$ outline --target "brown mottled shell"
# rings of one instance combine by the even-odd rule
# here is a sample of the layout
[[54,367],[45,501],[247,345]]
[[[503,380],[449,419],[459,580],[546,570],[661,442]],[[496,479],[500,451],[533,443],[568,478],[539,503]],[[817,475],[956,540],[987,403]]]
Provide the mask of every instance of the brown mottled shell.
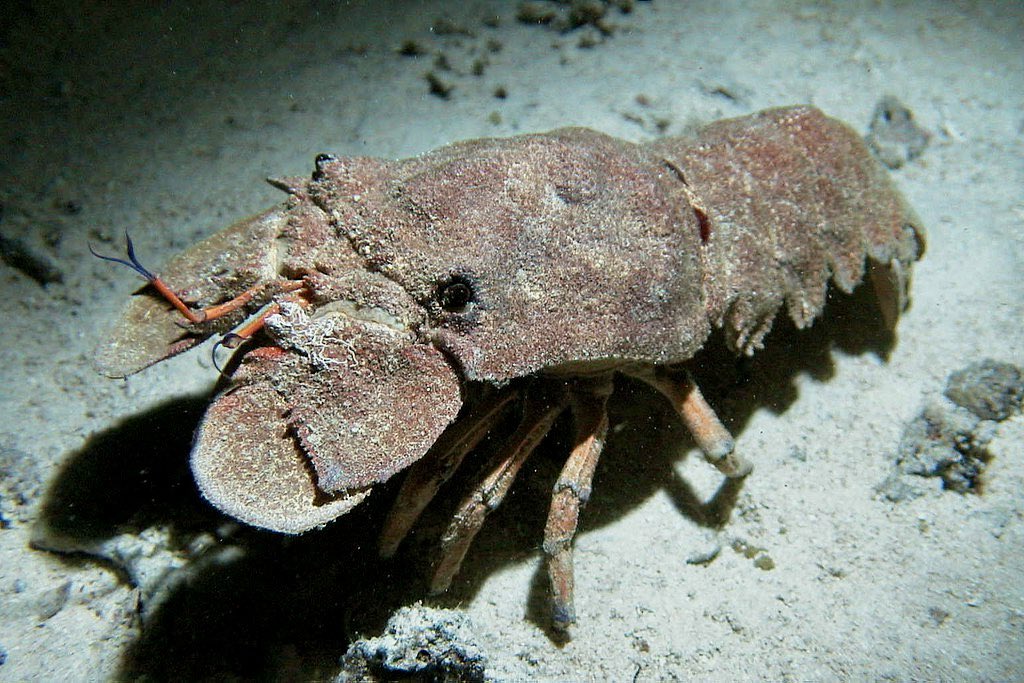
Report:
[[923,252],[923,229],[880,164],[850,127],[810,107],[792,107],[765,111],[753,116],[717,122],[704,128],[696,140],[667,139],[653,143],[650,148],[670,166],[685,189],[688,203],[705,225],[701,256],[706,310],[714,325],[725,328],[733,348],[749,353],[758,348],[783,304],[798,327],[807,327],[824,308],[829,278],[847,294],[863,280],[866,258],[899,274],[898,295],[884,304],[893,320],[905,304],[908,268]]

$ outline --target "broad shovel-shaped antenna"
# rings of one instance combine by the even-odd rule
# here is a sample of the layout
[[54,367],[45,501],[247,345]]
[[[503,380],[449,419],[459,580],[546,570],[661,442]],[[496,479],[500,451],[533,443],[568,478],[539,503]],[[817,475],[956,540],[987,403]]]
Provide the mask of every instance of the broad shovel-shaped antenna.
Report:
[[285,533],[299,533],[324,524],[345,513],[365,498],[373,484],[381,483],[422,457],[457,415],[462,404],[459,378],[440,352],[430,344],[418,342],[411,332],[333,312],[310,319],[300,307],[285,306],[282,314],[269,317],[266,329],[282,347],[255,350],[244,359],[229,386],[215,400],[199,429],[191,465],[203,495],[219,509],[249,524]]
[[192,468],[202,494],[217,508],[249,524],[281,532],[295,534],[322,525],[347,512],[367,496],[369,491],[355,491],[347,495],[329,497],[317,488],[315,476],[309,462],[291,432],[287,422],[288,402],[274,390],[270,382],[257,380],[230,389],[223,393],[207,411],[198,435],[198,442],[192,453]]
[[[287,208],[282,205],[235,224],[196,244],[171,260],[159,275],[183,300],[200,308],[223,302],[247,290],[279,279],[278,268],[277,239],[288,220]],[[115,379],[128,376],[160,361],[188,350],[212,335],[229,331],[264,301],[257,297],[250,306],[198,328],[188,325],[184,317],[148,284],[136,292],[111,332],[98,347],[95,354],[95,365],[102,374]],[[130,254],[131,262],[113,259],[130,266],[145,277],[150,274]]]

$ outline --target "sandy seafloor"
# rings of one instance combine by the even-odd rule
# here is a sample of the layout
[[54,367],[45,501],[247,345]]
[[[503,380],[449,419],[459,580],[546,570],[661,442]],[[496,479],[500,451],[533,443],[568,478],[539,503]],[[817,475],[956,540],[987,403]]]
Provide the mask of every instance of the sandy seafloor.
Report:
[[[515,2],[273,2],[269,3],[5,3],[0,20],[0,188],[4,211],[0,231],[58,269],[63,281],[42,285],[9,264],[0,265],[2,320],[0,420],[5,518],[0,544],[0,680],[329,679],[352,639],[379,635],[391,613],[408,604],[455,610],[495,680],[1024,680],[1024,419],[1019,414],[997,425],[981,495],[942,491],[935,479],[917,499],[892,504],[875,492],[890,471],[903,427],[943,390],[948,374],[984,357],[1024,365],[1024,13],[1016,3],[922,2],[637,2],[632,14],[608,13],[611,36],[587,27],[570,32],[517,23]],[[612,408],[612,432],[576,544],[578,622],[568,643],[548,632],[540,545],[549,490],[565,445],[565,433],[540,449],[504,506],[487,521],[450,593],[428,599],[423,576],[456,488],[392,562],[376,561],[373,540],[394,485],[325,530],[293,539],[243,528],[206,506],[193,485],[187,467],[191,436],[216,377],[208,346],[119,382],[95,374],[89,356],[139,282],[129,271],[90,257],[86,243],[115,252],[125,227],[154,268],[195,240],[282,199],[263,177],[307,174],[317,152],[399,158],[462,139],[583,125],[636,141],[780,104],[811,103],[866,133],[875,105],[885,94],[900,98],[931,137],[925,152],[892,174],[928,230],[929,250],[914,272],[913,303],[891,344],[864,310],[870,297],[844,298],[807,334],[780,329],[745,371],[749,381],[709,389],[708,395],[757,469],[750,478],[715,497],[721,482],[658,398],[624,382]],[[428,92],[428,70],[454,86],[446,100]],[[397,54],[404,41],[414,41],[424,55]],[[706,565],[687,562],[722,547]],[[722,376],[737,373],[726,357]],[[734,549],[759,548],[754,559]]]

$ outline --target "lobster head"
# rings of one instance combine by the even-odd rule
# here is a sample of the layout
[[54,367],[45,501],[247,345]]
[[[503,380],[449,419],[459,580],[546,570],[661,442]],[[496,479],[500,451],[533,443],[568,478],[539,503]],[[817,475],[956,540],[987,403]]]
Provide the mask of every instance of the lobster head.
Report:
[[102,373],[123,377],[233,328],[265,306],[274,306],[261,333],[242,346],[198,431],[192,457],[193,470],[204,495],[219,508],[249,524],[295,534],[323,524],[353,508],[377,485],[422,458],[460,411],[470,383],[503,384],[526,375],[589,372],[632,361],[655,362],[692,355],[708,334],[698,266],[699,225],[666,199],[658,164],[650,163],[643,148],[584,129],[565,129],[544,135],[464,142],[404,161],[318,156],[312,178],[273,181],[290,194],[286,203],[222,231],[173,259],[162,273],[164,281],[197,308],[210,307],[249,291],[252,300],[229,314],[190,326],[149,288],[141,289],[96,358]]

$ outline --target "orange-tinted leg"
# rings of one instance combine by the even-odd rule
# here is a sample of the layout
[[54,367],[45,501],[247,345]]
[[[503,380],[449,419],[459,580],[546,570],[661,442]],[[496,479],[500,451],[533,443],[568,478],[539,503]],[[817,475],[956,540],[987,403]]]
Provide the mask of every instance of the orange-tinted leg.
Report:
[[[158,276],[142,266],[135,254],[133,244],[126,231],[127,253],[127,260],[99,254],[89,246],[91,253],[98,258],[127,266],[147,280],[161,296],[165,299],[191,323],[197,324],[216,319],[244,307],[258,294],[265,289],[265,285],[257,285],[246,290],[229,301],[202,309],[193,309],[187,304]],[[301,281],[284,281],[278,284],[278,291],[289,292],[298,290],[306,285]],[[253,331],[260,329],[258,325]]]
[[489,431],[504,415],[508,406],[520,393],[515,389],[507,389],[497,394],[488,396],[466,416],[462,418],[446,432],[431,453],[413,465],[407,473],[383,527],[379,542],[379,549],[382,557],[391,557],[423,511],[434,497],[442,484],[456,471],[468,453],[476,447]]
[[[150,282],[162,296],[166,299],[192,323],[200,323],[216,319],[242,308],[247,304],[258,294],[267,288],[263,285],[258,285],[251,287],[229,301],[202,309],[194,310],[186,304],[156,275]],[[304,282],[297,280],[287,280],[277,284],[276,289],[281,292],[291,292],[299,290],[305,286]],[[262,321],[269,315],[278,312],[279,308],[269,312],[265,312],[258,318],[259,324],[254,326],[246,335],[240,329],[235,335],[246,339],[262,327]],[[243,330],[248,328],[254,324],[249,323]]]
[[507,444],[500,450],[488,465],[483,478],[460,504],[450,525],[442,537],[441,558],[436,566],[431,584],[431,591],[436,593],[446,591],[453,578],[458,572],[467,551],[483,524],[487,514],[499,506],[525,461],[548,432],[565,405],[564,396],[528,395],[522,420]]
[[687,372],[671,371],[664,368],[639,369],[629,373],[654,387],[669,400],[693,436],[708,462],[712,464],[728,477],[735,478],[746,476],[752,470],[752,464],[734,452],[735,444],[733,438],[706,401],[697,386]]
[[546,555],[552,603],[553,627],[564,632],[576,621],[574,603],[573,542],[577,529],[580,513],[590,496],[593,476],[604,444],[608,426],[606,404],[612,389],[611,377],[573,390],[571,404],[576,430],[575,444],[553,488],[552,499],[544,535],[543,549]]
[[279,305],[275,303],[267,307],[255,318],[248,323],[227,334],[220,340],[219,345],[229,349],[235,349],[257,332],[262,329],[267,318],[272,315],[279,313],[281,309]]

